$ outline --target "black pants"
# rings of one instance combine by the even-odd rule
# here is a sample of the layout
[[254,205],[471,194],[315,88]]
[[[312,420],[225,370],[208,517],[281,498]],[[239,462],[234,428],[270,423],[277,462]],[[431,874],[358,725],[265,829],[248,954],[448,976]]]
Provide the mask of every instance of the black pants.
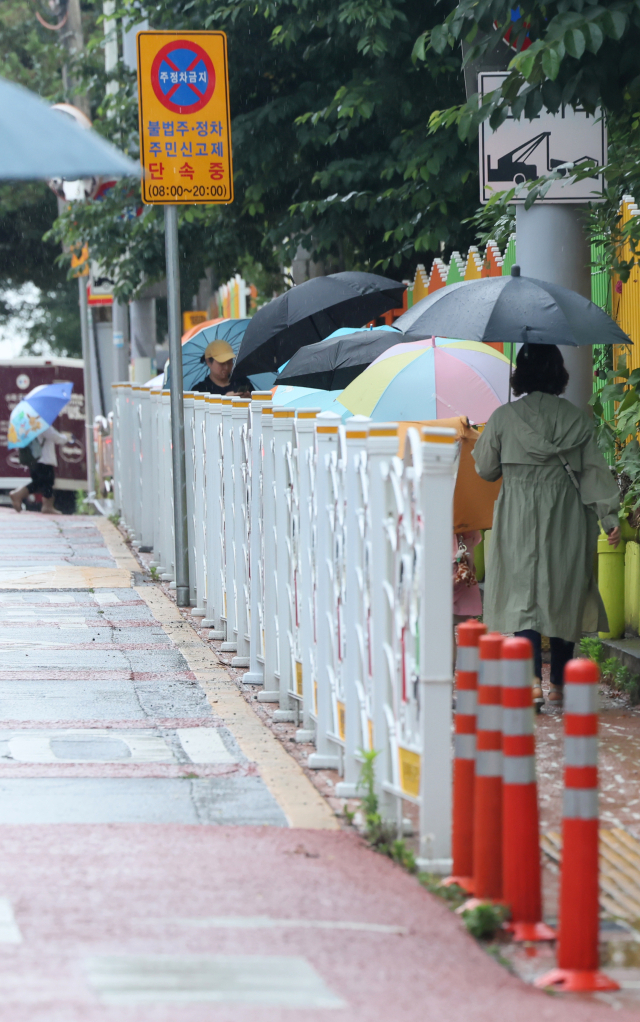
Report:
[[[563,673],[566,663],[573,657],[574,649],[574,643],[555,637],[550,637],[551,657],[551,671],[550,675],[551,685],[560,686],[564,683]],[[534,671],[537,678],[542,678],[542,661],[541,634],[533,630],[523,630],[515,632],[516,636],[527,638],[532,644],[534,653]]]
[[49,498],[53,497],[53,489],[55,478],[55,471],[54,466],[37,462],[31,469],[31,481],[27,487],[30,493],[39,493],[45,498]]

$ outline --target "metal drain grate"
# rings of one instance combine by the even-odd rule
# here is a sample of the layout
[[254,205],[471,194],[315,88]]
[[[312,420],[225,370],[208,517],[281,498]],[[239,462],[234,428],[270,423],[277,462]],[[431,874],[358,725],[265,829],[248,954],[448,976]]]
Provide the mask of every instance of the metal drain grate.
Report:
[[[640,918],[640,841],[623,828],[600,829],[600,906],[606,914],[623,919],[630,923],[637,923]],[[557,864],[561,863],[562,843],[561,834],[555,830],[541,835],[541,846],[546,855]]]

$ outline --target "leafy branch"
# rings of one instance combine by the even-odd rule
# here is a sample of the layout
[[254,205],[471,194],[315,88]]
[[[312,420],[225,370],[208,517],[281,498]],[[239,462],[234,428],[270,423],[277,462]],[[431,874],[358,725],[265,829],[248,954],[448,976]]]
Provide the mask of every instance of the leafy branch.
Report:
[[606,457],[614,463],[622,495],[621,517],[629,517],[632,525],[636,526],[640,504],[640,445],[637,438],[640,427],[640,369],[628,370],[625,355],[621,355],[614,369],[599,371],[605,384],[590,398],[594,413],[598,446]]

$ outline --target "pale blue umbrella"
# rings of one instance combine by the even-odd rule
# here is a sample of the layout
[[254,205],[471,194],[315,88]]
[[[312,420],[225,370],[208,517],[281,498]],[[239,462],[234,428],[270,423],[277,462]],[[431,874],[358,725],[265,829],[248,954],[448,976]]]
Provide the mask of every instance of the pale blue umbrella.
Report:
[[13,180],[48,179],[56,177],[71,180],[95,176],[126,176],[140,173],[140,166],[92,130],[82,128],[68,115],[52,109],[36,95],[19,85],[0,78],[0,179]]
[[286,385],[282,384],[273,389],[273,405],[302,408],[316,408],[322,411],[331,411],[341,416],[343,421],[351,417],[353,413],[337,400],[342,391],[330,391]]
[[18,449],[26,447],[52,424],[63,409],[70,401],[73,388],[73,382],[62,382],[46,385],[40,385],[27,394],[11,412],[7,437],[7,448]]
[[[215,324],[204,327],[182,345],[183,379],[183,391],[190,391],[196,385],[203,381],[209,373],[209,367],[203,360],[205,350],[209,343],[216,340],[224,340],[230,345],[236,355],[250,320],[246,319],[227,319]],[[169,361],[165,367],[165,388],[169,388],[171,378]]]

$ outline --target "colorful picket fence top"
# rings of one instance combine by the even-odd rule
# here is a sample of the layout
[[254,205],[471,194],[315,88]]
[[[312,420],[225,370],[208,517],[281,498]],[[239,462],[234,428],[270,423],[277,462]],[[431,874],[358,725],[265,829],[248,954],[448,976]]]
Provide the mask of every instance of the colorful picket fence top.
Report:
[[483,254],[475,245],[470,247],[465,258],[457,250],[452,253],[448,264],[438,257],[434,259],[428,274],[423,264],[418,264],[413,281],[408,283],[408,307],[440,288],[456,283],[490,277],[509,275],[516,258],[515,234],[512,234],[505,250],[502,254],[495,241],[488,241]]

